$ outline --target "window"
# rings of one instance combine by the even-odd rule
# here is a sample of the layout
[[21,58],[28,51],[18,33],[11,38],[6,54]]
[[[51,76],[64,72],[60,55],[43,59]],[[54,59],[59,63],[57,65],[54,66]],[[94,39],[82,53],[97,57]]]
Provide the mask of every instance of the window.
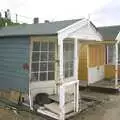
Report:
[[[115,64],[115,57],[116,59],[115,52],[116,52],[115,49],[115,45],[108,45],[107,48],[107,64]],[[118,45],[118,62],[120,65],[120,45]]]
[[32,56],[31,71],[31,77],[32,79],[30,80],[35,81],[39,81],[54,80],[55,64],[54,62],[55,58],[55,43],[51,42],[37,42],[39,41],[35,42],[37,41],[33,42]]
[[74,66],[73,68],[74,65],[74,61],[73,63],[74,59],[74,44],[70,41],[71,42],[67,42],[63,41],[65,42],[63,45],[63,66],[64,76],[65,78],[70,77],[74,76],[73,75]]

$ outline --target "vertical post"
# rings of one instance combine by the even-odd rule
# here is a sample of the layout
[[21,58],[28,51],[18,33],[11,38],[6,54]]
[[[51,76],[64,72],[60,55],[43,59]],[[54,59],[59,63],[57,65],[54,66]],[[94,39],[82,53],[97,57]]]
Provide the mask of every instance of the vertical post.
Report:
[[75,38],[74,43],[74,76],[76,81],[78,81],[75,85],[75,93],[74,91],[75,97],[75,102],[74,100],[75,104],[75,109],[76,107],[75,111],[78,112],[79,106],[79,87],[78,74],[78,42],[77,38]]
[[60,41],[59,48],[59,60],[60,60],[59,64],[59,68],[60,72],[59,70],[60,74],[59,72],[60,76],[60,82],[63,82],[63,39],[60,39],[62,40],[58,40]]
[[117,87],[118,83],[118,43],[116,43],[115,46],[115,54],[116,52],[115,58],[116,56],[115,63],[115,89]]
[[63,75],[63,39],[59,39],[59,60],[60,60],[59,64],[59,68],[60,72],[59,70],[60,78],[60,85],[59,98],[60,112],[60,120],[64,120],[65,118],[65,90],[63,86],[62,85],[64,81],[63,78],[64,78]]
[[59,100],[60,104],[60,120],[64,120],[65,118],[65,91],[64,86],[61,85],[60,88],[60,102]]

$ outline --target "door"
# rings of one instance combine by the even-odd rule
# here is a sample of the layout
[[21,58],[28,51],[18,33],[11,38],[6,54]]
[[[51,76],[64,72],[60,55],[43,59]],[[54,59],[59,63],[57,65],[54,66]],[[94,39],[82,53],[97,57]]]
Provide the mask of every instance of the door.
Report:
[[102,80],[104,77],[104,71],[105,57],[105,50],[104,45],[100,44],[100,45],[95,44],[93,45],[89,45],[89,63],[88,67],[89,65],[88,70],[88,79],[89,83],[93,83],[97,81]]
[[87,52],[88,46],[89,45],[80,43],[79,57],[78,71],[78,79],[84,81],[82,80],[87,81],[88,79],[88,74],[87,61]]
[[44,41],[39,40],[35,41],[32,41],[31,46],[31,60],[30,58],[31,63],[30,74],[31,78],[30,83],[30,88],[32,96],[34,96],[38,93],[44,93],[53,94],[55,89],[55,43],[54,41],[46,40]]

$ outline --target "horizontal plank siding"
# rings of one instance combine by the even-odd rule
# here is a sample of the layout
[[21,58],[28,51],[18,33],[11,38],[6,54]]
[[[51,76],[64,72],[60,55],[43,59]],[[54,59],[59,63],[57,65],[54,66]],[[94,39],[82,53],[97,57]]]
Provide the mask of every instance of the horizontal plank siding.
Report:
[[15,89],[23,91],[28,90],[28,71],[24,70],[23,68],[23,64],[28,63],[29,65],[29,38],[27,37],[9,37],[5,38],[0,38],[0,89]]

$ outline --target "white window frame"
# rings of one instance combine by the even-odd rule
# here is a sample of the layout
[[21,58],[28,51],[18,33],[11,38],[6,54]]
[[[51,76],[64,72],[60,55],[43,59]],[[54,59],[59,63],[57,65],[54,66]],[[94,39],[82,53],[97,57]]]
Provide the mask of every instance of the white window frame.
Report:
[[[64,60],[64,48],[63,51],[63,72],[67,71],[64,69],[65,67],[64,68],[65,62],[70,62],[68,63],[73,62],[72,67],[72,75],[67,77],[66,78],[64,73],[63,75],[65,79],[68,79],[74,77],[74,40],[64,40],[63,43],[64,46],[64,43],[68,43],[73,44],[73,59],[71,60]],[[69,68],[70,69],[66,69],[68,70],[68,74],[71,74],[69,73],[71,69]],[[72,51],[72,50],[71,49],[71,51]]]
[[[38,41],[34,40],[32,42],[31,58],[31,66],[30,64],[31,67],[30,72],[31,78],[31,82],[45,81],[52,81],[52,80],[48,80],[48,73],[50,72],[54,72],[54,79],[53,80],[55,80],[55,61],[49,61],[48,56],[49,55],[48,52],[50,51],[39,51],[41,50],[37,51],[33,51],[33,43],[35,42],[46,43],[50,44],[48,43],[54,43],[55,45],[55,42],[53,41],[40,41],[36,40]],[[34,52],[38,53],[43,52],[47,52],[47,61],[40,61],[42,60],[36,61],[32,61],[32,57],[33,53],[36,53]],[[40,62],[44,62],[47,63],[47,71],[40,71]],[[37,72],[32,71],[32,63],[38,63],[39,67]],[[49,70],[48,72],[48,64],[49,62],[54,63],[54,70],[53,71]],[[40,73],[46,73],[47,75],[46,80],[40,80]],[[32,74],[33,74],[36,73],[38,74],[38,76],[37,80],[32,80]],[[54,52],[54,58],[56,53],[55,52],[56,47],[54,50],[55,51],[52,51],[50,52]],[[40,43],[40,45],[41,45],[41,44]],[[40,55],[41,55],[41,54],[40,53]],[[40,57],[40,56],[39,55],[39,57]]]
[[[109,47],[108,49],[109,45],[107,45],[107,56],[106,54],[107,58],[106,59],[108,60],[106,61],[107,63],[105,64],[110,65],[115,65],[115,60],[110,63],[108,62],[109,58]],[[115,46],[115,44],[109,44],[113,46],[114,46],[114,52],[116,52],[115,49],[116,51]],[[114,55],[114,60],[116,56],[115,57],[115,53],[113,53]],[[118,65],[120,65],[120,62],[118,62]],[[119,49],[118,48],[118,50],[119,50]],[[119,52],[118,51],[118,53],[119,53]],[[119,55],[118,56],[119,58]]]

